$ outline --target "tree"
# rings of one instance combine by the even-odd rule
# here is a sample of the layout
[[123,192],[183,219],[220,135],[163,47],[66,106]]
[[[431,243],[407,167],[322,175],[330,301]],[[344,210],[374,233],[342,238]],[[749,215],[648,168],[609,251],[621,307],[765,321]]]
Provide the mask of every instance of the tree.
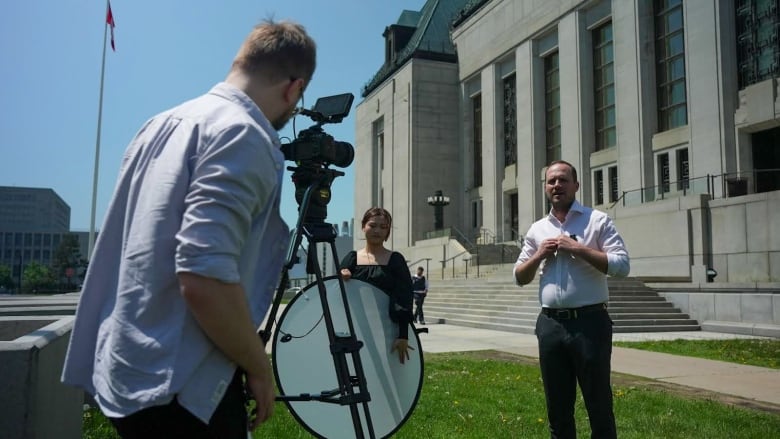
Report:
[[63,237],[53,256],[52,268],[55,279],[59,282],[67,282],[69,288],[72,279],[66,277],[66,272],[68,268],[74,269],[74,273],[80,273],[79,267],[81,267],[85,264],[85,260],[81,258],[78,236],[74,234],[65,234]]
[[13,288],[14,284],[11,267],[4,265],[0,265],[0,290],[10,290]]
[[35,294],[46,290],[50,290],[56,286],[57,281],[50,268],[41,264],[36,261],[32,261],[24,267],[22,278],[22,292],[27,294],[31,293]]

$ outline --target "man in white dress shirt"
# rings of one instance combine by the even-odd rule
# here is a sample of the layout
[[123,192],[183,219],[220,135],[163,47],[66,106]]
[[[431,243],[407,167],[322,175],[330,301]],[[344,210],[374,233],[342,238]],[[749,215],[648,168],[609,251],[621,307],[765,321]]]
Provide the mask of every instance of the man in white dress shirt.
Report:
[[555,160],[546,170],[545,193],[552,206],[549,214],[532,225],[526,235],[523,247],[514,268],[516,283],[523,285],[532,281],[538,269],[540,276],[539,299],[543,309],[538,317],[535,331],[538,338],[540,365],[545,393],[551,438],[576,438],[574,411],[577,382],[582,393],[594,438],[616,438],[616,432],[610,381],[612,340],[612,322],[607,311],[609,297],[606,275],[626,277],[630,269],[628,252],[611,219],[606,214],[581,205],[574,197],[579,187],[576,170],[569,162]]

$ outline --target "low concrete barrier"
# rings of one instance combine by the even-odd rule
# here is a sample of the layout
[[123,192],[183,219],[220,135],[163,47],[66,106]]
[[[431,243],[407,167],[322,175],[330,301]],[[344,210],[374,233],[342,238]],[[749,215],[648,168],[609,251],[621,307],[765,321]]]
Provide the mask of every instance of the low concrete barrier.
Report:
[[6,439],[81,439],[82,430],[83,392],[78,389],[66,386],[59,381],[73,323],[74,316],[7,316],[0,316],[0,396],[0,436]]

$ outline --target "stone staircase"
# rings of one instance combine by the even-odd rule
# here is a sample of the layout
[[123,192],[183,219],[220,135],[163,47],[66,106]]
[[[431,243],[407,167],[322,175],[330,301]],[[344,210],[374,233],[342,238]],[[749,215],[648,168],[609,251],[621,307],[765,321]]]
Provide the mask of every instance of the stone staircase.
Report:
[[[447,278],[439,281],[434,275],[430,280],[430,290],[425,302],[425,317],[428,322],[440,322],[463,326],[533,334],[536,320],[540,308],[538,302],[538,282],[533,282],[522,287],[515,285],[511,277],[504,272],[511,273],[511,268],[480,278]],[[620,279],[609,278],[610,293],[609,312],[614,324],[615,333],[639,332],[700,331],[700,324],[676,308],[663,297],[640,281],[632,278]]]

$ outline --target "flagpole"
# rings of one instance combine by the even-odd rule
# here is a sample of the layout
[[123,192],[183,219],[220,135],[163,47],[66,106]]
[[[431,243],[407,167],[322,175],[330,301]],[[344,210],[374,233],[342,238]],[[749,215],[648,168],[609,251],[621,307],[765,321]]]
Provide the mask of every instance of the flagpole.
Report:
[[[102,115],[104,80],[108,27],[109,25],[108,20],[104,20],[104,37],[102,57],[100,83],[96,141],[95,152],[93,178],[92,196],[91,205],[91,214],[89,235],[87,261],[91,260],[95,239],[95,227],[96,205],[98,181],[100,148],[101,138]],[[106,11],[105,15],[107,18],[110,6],[109,0],[106,0]]]

